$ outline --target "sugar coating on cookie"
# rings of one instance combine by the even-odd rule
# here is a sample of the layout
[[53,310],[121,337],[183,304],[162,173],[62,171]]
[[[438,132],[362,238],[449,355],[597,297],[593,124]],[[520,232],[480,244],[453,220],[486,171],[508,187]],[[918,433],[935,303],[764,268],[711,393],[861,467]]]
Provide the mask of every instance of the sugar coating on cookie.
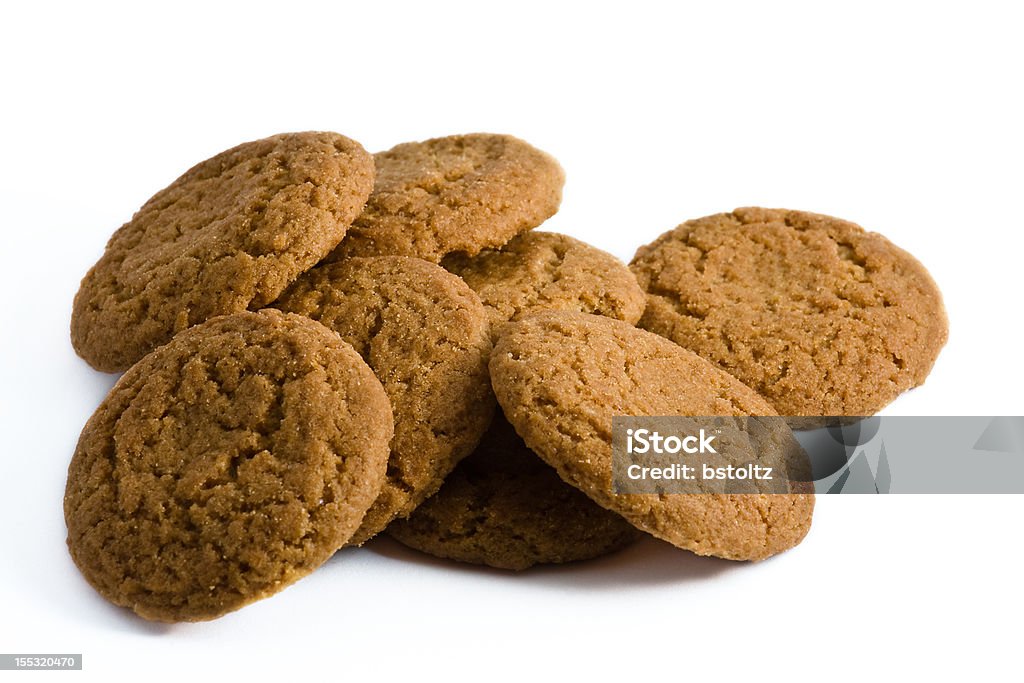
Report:
[[579,491],[563,482],[554,470],[529,450],[505,418],[498,413],[477,449],[457,466],[437,493],[422,504],[406,520],[397,520],[388,527],[387,533],[403,544],[434,556],[504,569],[521,570],[537,564],[570,562],[598,557],[623,547],[638,537],[638,531],[620,516],[597,505]]
[[[810,527],[814,501],[813,494],[614,494],[612,487],[612,417],[618,415],[649,416],[672,415],[707,416],[775,415],[770,406],[755,392],[693,353],[661,337],[610,318],[567,312],[543,312],[503,326],[490,362],[491,382],[504,413],[528,446],[558,472],[559,476],[602,506],[623,516],[638,528],[694,553],[738,560],[760,560],[792,547],[801,541]],[[796,484],[791,490],[809,490],[807,486]]]
[[295,277],[317,263],[338,244],[366,201],[373,186],[373,159],[356,141],[334,133],[309,132],[285,134],[242,144],[200,163],[151,198],[110,240],[103,255],[84,278],[73,305],[71,335],[76,352],[94,367],[106,371],[121,371],[180,331],[215,316],[260,308],[274,300]]
[[512,136],[480,133],[445,137],[400,144],[389,150],[375,154],[376,182],[366,207],[330,260],[353,256],[402,255],[419,257],[436,263],[451,252],[475,254],[483,249],[501,246],[517,234],[538,226],[558,210],[565,174],[553,157]]
[[107,599],[154,621],[193,621],[211,619],[279,591],[317,568],[351,537],[383,485],[393,422],[385,391],[358,354],[331,331],[309,319],[273,310],[219,317],[184,332],[137,363],[123,375],[83,429],[68,472],[64,506],[70,553],[87,580]]
[[840,219],[798,211],[747,208],[688,221],[639,249],[630,266],[648,295],[647,307],[639,325],[698,353],[761,393],[781,415],[873,415],[904,391],[923,383],[947,338],[948,323],[939,290],[921,263],[880,235]]
[[395,430],[384,488],[350,543],[360,544],[382,530],[395,517],[404,516],[439,488],[446,474],[475,447],[491,419],[495,406],[486,365],[491,348],[485,310],[477,297],[463,281],[438,266],[419,259],[393,256],[370,258],[353,257],[340,262],[323,264],[301,276],[274,304],[283,310],[308,316],[336,331],[360,353],[381,381],[391,401],[395,420]]
[[570,310],[608,316],[634,324],[639,320],[646,302],[645,294],[628,268],[614,256],[572,237],[551,232],[531,231],[517,236],[501,248],[484,250],[475,256],[455,254],[445,259],[441,265],[465,280],[487,307],[493,324],[515,319],[526,313],[542,310]]

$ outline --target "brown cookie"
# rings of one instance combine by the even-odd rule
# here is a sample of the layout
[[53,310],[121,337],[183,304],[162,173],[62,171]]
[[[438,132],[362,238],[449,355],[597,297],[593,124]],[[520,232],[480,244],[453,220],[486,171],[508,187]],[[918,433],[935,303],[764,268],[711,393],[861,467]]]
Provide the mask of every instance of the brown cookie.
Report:
[[388,534],[407,546],[435,556],[505,569],[522,570],[539,563],[561,563],[598,557],[623,547],[638,537],[638,531],[621,517],[596,505],[582,493],[563,482],[553,470],[528,449],[505,418],[498,414],[476,450],[455,468],[439,491],[421,505],[405,520],[397,520],[388,527]]
[[640,326],[666,337],[708,359],[759,392],[780,414],[797,416],[872,415],[905,391],[923,383],[947,338],[948,323],[939,290],[921,263],[883,237],[844,220],[805,212],[747,208],[685,222],[639,250],[630,265],[649,298]]
[[541,310],[571,310],[608,316],[634,324],[639,320],[645,305],[645,294],[628,268],[614,256],[566,235],[531,230],[518,236],[499,249],[485,250],[472,257],[462,254],[453,254],[441,263],[445,268],[463,278],[480,297],[489,312],[492,324],[515,319],[525,313]]
[[314,265],[336,246],[365,203],[373,184],[373,160],[358,143],[338,134],[309,132],[279,135],[239,145],[197,165],[154,196],[112,236],[102,257],[85,276],[74,302],[70,333],[75,350],[95,368],[106,371],[121,371],[180,331],[217,315],[257,309],[270,303],[302,272]]
[[661,337],[609,318],[568,312],[543,312],[503,326],[489,365],[493,387],[505,414],[529,447],[557,471],[560,476],[602,506],[620,514],[637,527],[678,546],[702,554],[738,560],[760,560],[799,544],[810,527],[814,497],[802,494],[616,494],[612,488],[612,416],[706,415],[773,415],[771,407],[753,391],[700,357]]
[[382,382],[391,402],[395,419],[395,430],[384,488],[350,543],[360,544],[382,530],[394,517],[406,515],[436,490],[457,462],[473,450],[491,419],[494,409],[487,368],[490,345],[486,314],[477,296],[458,278],[436,265],[417,258],[394,257],[354,258],[319,266],[300,277],[274,305],[282,309],[314,318],[334,330],[355,347]]
[[214,618],[278,591],[314,570],[350,538],[379,492],[384,479],[393,419],[383,388],[356,352],[329,330],[314,321],[274,310],[219,317],[186,331],[141,360],[123,375],[85,426],[69,468],[64,505],[70,553],[87,580],[107,599],[154,621],[194,621]]
[[556,160],[523,141],[508,135],[468,134],[401,144],[387,151],[375,154],[376,182],[367,206],[330,259],[337,260],[351,256],[401,255],[418,257],[436,263],[451,252],[477,253],[482,249],[501,246],[520,233],[535,227],[558,211],[565,175]]

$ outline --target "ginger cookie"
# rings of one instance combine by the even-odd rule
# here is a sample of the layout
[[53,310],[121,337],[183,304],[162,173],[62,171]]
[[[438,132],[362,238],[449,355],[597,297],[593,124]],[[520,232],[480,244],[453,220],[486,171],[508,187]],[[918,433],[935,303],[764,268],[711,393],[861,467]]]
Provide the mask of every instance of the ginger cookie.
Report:
[[384,488],[349,544],[361,544],[380,531],[395,517],[405,516],[437,489],[456,463],[474,449],[490,421],[495,407],[486,364],[491,350],[486,314],[478,298],[463,281],[436,265],[416,258],[390,256],[371,258],[354,257],[340,262],[323,264],[301,276],[274,305],[283,310],[306,315],[336,331],[358,351],[379,378],[391,402],[395,420],[395,430]]
[[640,325],[700,354],[760,393],[780,414],[796,416],[873,415],[904,391],[923,383],[947,338],[948,324],[940,292],[923,265],[883,237],[846,221],[812,213],[756,208],[744,208],[686,222],[639,250],[630,265],[649,298]]
[[628,268],[614,256],[572,237],[551,232],[531,231],[519,235],[499,249],[487,249],[472,257],[462,254],[454,254],[443,261],[444,267],[462,278],[477,293],[488,310],[492,324],[515,319],[524,313],[542,310],[570,310],[608,316],[634,324],[639,320],[645,305],[645,294]]
[[121,371],[180,331],[217,315],[258,309],[272,302],[299,274],[316,264],[338,244],[366,201],[373,186],[373,158],[355,141],[334,133],[308,132],[279,135],[237,146],[197,165],[150,199],[109,241],[104,254],[83,279],[72,309],[71,336],[76,352],[94,367],[104,371]]
[[637,538],[640,533],[621,517],[598,506],[578,490],[563,482],[553,469],[531,452],[504,417],[497,413],[491,426],[474,452],[457,466],[437,493],[422,504],[406,520],[397,520],[388,527],[387,533],[405,545],[435,556],[505,569],[522,570],[539,563],[561,563],[598,557],[623,547]]
[[483,249],[501,246],[517,234],[538,226],[558,210],[565,173],[551,156],[510,135],[468,134],[400,144],[387,151],[375,154],[376,181],[366,207],[330,260],[354,256],[400,255],[413,256],[437,263],[448,253],[461,252],[473,255]]
[[151,621],[194,621],[211,619],[273,594],[316,569],[353,535],[384,481],[393,421],[385,390],[359,355],[334,333],[308,318],[272,311],[218,317],[183,332],[127,370],[85,426],[69,468],[64,504],[70,553],[85,577],[105,598]]
[[[570,312],[543,312],[503,326],[489,365],[493,387],[506,416],[529,447],[556,470],[561,478],[602,506],[623,516],[636,527],[677,546],[702,554],[737,560],[760,560],[792,547],[801,541],[810,527],[814,501],[813,494],[616,494],[612,487],[612,416],[710,416],[775,415],[770,406],[755,392],[695,354],[659,336],[610,318]],[[794,484],[792,490],[809,490],[810,486]]]

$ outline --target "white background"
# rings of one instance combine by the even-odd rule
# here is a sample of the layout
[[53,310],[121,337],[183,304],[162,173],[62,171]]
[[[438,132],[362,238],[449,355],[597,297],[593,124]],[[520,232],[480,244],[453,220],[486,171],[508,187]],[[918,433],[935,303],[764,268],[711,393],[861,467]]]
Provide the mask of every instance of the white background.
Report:
[[84,652],[85,673],[32,674],[41,678],[167,678],[247,671],[277,677],[316,674],[342,679],[594,679],[662,674],[675,679],[840,679],[927,672],[980,679],[1019,676],[1023,496],[820,497],[812,531],[801,547],[757,566],[699,558],[652,540],[601,561],[516,575],[430,560],[385,540],[342,552],[317,573],[274,597],[208,624],[157,626],[105,603],[82,580],[65,551],[61,502],[65,473],[79,430],[113,382],[75,357],[68,339],[69,311],[80,278],[100,254],[108,235],[149,197],[194,163],[239,142],[289,130],[336,129],[376,151],[402,141],[469,131],[508,132],[524,138],[560,158],[568,177],[562,209],[544,228],[568,232],[629,260],[636,247],[686,219],[749,204],[796,208],[842,216],[884,234],[922,259],[944,291],[951,324],[950,340],[926,385],[896,401],[888,414],[1023,414],[1019,328],[1024,171],[1021,19],[1011,4],[736,3],[588,5],[569,9],[552,1],[495,8],[488,4],[332,5],[174,3],[162,9],[85,3],[0,9],[0,121],[2,125],[0,281],[5,298],[0,326],[0,652]]

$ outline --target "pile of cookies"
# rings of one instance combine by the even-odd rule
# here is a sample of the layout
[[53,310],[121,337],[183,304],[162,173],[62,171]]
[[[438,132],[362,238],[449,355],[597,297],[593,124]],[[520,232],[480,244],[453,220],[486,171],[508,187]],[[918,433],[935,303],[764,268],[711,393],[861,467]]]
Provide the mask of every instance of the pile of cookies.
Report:
[[106,598],[151,620],[209,620],[276,592],[322,565],[338,548],[360,544],[383,532],[411,547],[442,557],[511,569],[591,558],[622,547],[646,533],[693,552],[737,560],[760,560],[799,544],[809,529],[814,501],[810,486],[795,484],[784,494],[623,495],[611,486],[611,419],[617,415],[868,415],[924,380],[946,339],[946,320],[939,291],[921,264],[880,236],[838,219],[794,211],[743,209],[685,223],[639,250],[631,265],[565,234],[532,231],[559,209],[564,174],[554,158],[509,135],[472,134],[402,144],[373,156],[346,136],[322,132],[284,134],[240,145],[202,162],[152,197],[111,239],[75,297],[70,334],[77,353],[97,370],[124,373],[84,428],[69,468],[64,504],[70,554],[88,581]]

